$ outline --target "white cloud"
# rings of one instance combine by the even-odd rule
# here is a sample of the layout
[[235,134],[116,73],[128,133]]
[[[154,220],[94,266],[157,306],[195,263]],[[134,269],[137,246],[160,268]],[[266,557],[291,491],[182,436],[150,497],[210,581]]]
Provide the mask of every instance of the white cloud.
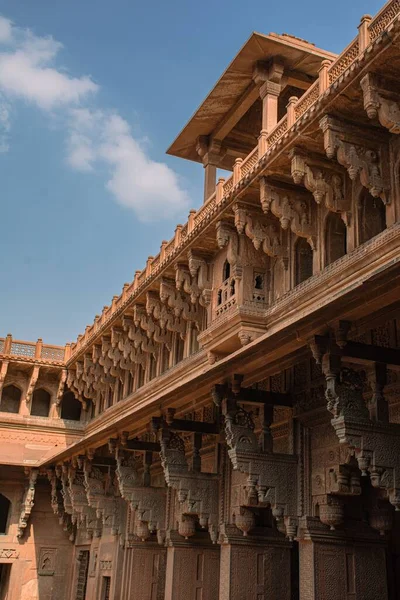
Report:
[[22,41],[17,46],[8,51],[0,52],[0,89],[3,93],[32,102],[44,110],[49,110],[74,103],[78,103],[89,94],[98,91],[98,86],[88,77],[74,78],[51,66],[62,46],[51,37],[44,38],[36,37],[31,32],[26,32]]
[[6,43],[12,40],[12,24],[10,20],[5,18],[0,15],[0,43]]
[[153,161],[147,154],[144,144],[133,136],[129,125],[118,113],[94,107],[93,101],[100,87],[88,76],[72,77],[56,63],[62,45],[51,37],[38,37],[29,30],[16,27],[7,18],[0,17],[0,93],[0,152],[8,149],[7,135],[10,129],[10,106],[18,100],[22,100],[40,109],[51,117],[57,114],[58,122],[65,124],[67,139],[67,161],[70,167],[79,171],[106,174],[106,187],[119,204],[134,210],[140,220],[144,221],[176,216],[188,207],[187,193],[182,189],[177,174],[165,164]]
[[120,204],[135,211],[140,220],[146,221],[164,218],[174,218],[188,208],[188,197],[185,191],[181,189],[178,177],[167,165],[152,160],[148,157],[142,144],[133,137],[128,123],[117,114],[98,110],[76,109],[71,112],[71,129],[69,139],[68,161],[73,167],[83,171],[93,170],[96,164],[102,163],[107,166],[110,176],[106,186]]

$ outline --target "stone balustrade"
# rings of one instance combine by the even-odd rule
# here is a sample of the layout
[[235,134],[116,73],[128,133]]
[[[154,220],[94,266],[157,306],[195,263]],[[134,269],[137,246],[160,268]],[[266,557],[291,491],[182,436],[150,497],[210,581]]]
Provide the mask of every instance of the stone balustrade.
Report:
[[9,357],[39,361],[48,361],[54,363],[63,364],[69,359],[71,346],[68,344],[61,346],[47,344],[43,344],[42,339],[39,338],[36,343],[32,342],[13,339],[11,334],[9,334],[4,338],[0,338],[0,354],[1,358]]

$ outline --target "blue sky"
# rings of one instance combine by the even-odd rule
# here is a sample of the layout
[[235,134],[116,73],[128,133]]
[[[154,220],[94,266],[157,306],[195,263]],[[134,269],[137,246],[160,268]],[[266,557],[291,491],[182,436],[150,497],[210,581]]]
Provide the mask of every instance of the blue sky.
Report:
[[14,337],[62,344],[75,339],[128,280],[132,280],[135,270],[143,268],[148,255],[157,253],[162,239],[171,239],[176,223],[185,221],[190,208],[197,208],[202,202],[202,166],[164,155],[165,151],[252,31],[295,34],[331,51],[340,52],[356,34],[361,15],[377,13],[383,2],[375,0],[337,0],[333,3],[309,0],[272,3],[256,0],[249,4],[237,0],[169,1],[140,2],[132,0],[3,0],[0,5],[0,172],[2,182],[0,252],[0,336],[10,332]]

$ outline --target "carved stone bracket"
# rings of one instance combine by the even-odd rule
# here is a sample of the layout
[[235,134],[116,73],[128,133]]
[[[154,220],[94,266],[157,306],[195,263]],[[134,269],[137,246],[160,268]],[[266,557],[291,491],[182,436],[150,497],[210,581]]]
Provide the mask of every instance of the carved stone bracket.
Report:
[[88,504],[91,508],[95,509],[97,518],[101,519],[103,527],[110,527],[113,535],[117,535],[119,531],[119,512],[118,499],[115,495],[109,474],[102,473],[101,469],[92,466],[89,460],[85,460],[83,467],[84,478],[84,482]]
[[26,404],[30,404],[35,387],[38,379],[40,368],[40,366],[34,366],[30,377],[28,386],[25,398]]
[[298,184],[304,184],[307,190],[311,192],[317,204],[324,204],[329,211],[344,213],[349,216],[350,210],[350,203],[345,199],[343,178],[338,171],[328,167],[323,167],[308,157],[305,152],[298,148],[294,148],[291,152],[291,172],[294,183]]
[[282,229],[287,230],[289,227],[297,236],[306,238],[312,249],[315,250],[317,246],[317,221],[313,212],[312,202],[306,195],[280,187],[268,181],[267,177],[262,177],[260,183],[260,198],[263,211],[267,214],[270,212],[278,218]]
[[161,433],[161,460],[167,485],[177,491],[177,500],[179,508],[179,516],[178,531],[185,539],[195,534],[195,517],[198,517],[200,526],[208,529],[212,542],[216,543],[218,536],[218,475],[190,470],[185,455],[185,448],[183,440],[179,435],[164,429]]
[[116,470],[116,475],[120,492],[122,497],[130,506],[135,516],[134,529],[137,537],[143,541],[147,540],[152,532],[157,532],[157,542],[162,545],[165,538],[165,524],[166,492],[165,488],[144,485],[143,475],[139,475],[136,462],[134,456],[117,449],[116,454],[117,467]]
[[385,203],[388,202],[387,190],[382,172],[382,164],[381,149],[380,145],[373,141],[368,140],[364,132],[354,131],[354,128],[348,127],[333,117],[327,115],[320,120],[320,126],[324,134],[324,145],[327,156],[331,159],[335,157],[341,166],[345,167],[351,180],[354,181],[359,177],[361,183],[370,193],[374,197],[380,197]]
[[51,487],[51,504],[54,514],[58,516],[59,523],[63,528],[65,532],[69,535],[69,540],[73,542],[75,538],[75,529],[71,520],[71,515],[65,511],[61,484],[54,469],[47,470],[47,474]]
[[200,305],[206,307],[210,304],[212,292],[212,283],[210,271],[210,267],[205,258],[199,255],[192,250],[189,250],[188,255],[188,264],[190,275],[192,279],[192,283],[196,286],[200,293],[199,300]]
[[248,238],[251,239],[256,250],[262,249],[268,256],[281,258],[284,262],[286,268],[288,264],[288,246],[281,229],[277,224],[272,222],[261,215],[257,215],[256,211],[250,211],[246,205],[238,203],[234,206],[235,220],[235,225],[239,234],[245,233]]
[[400,113],[399,98],[398,94],[389,91],[376,74],[368,73],[361,79],[360,84],[363,92],[364,100],[364,107],[370,119],[379,119],[380,124],[394,134],[400,134]]
[[1,365],[0,374],[0,394],[3,388],[6,375],[8,370],[9,362],[8,360],[3,360]]
[[174,326],[181,335],[182,339],[184,339],[186,332],[185,322],[191,322],[195,323],[196,327],[200,328],[200,314],[196,303],[192,303],[190,298],[185,296],[184,292],[177,288],[175,281],[172,281],[162,277],[160,285],[160,296],[161,302],[169,307],[174,315]]
[[232,269],[232,273],[235,278],[241,277],[241,270],[239,262],[239,241],[237,231],[233,225],[225,221],[218,221],[216,225],[216,236],[217,244],[220,249],[227,247],[227,260]]
[[29,470],[28,475],[29,478],[21,505],[20,515],[18,523],[17,534],[18,539],[22,538],[26,528],[28,524],[28,521],[34,505],[35,487],[39,472],[38,469],[33,468]]
[[250,414],[243,409],[234,405],[229,408],[225,401],[225,431],[228,448],[228,453],[234,469],[242,472],[248,475],[246,490],[247,505],[270,505],[274,516],[280,526],[283,523],[291,528],[290,532],[286,527],[286,532],[289,537],[293,537],[293,522],[297,517],[297,457],[293,455],[274,453],[260,450],[259,442],[254,431],[254,424]]
[[64,391],[66,379],[67,379],[67,369],[62,369],[60,377],[60,379],[57,391],[56,400],[56,405],[58,408],[61,404],[62,399]]
[[93,536],[100,537],[102,529],[102,524],[94,508],[90,507],[87,500],[84,475],[83,473],[77,473],[76,468],[63,466],[62,481],[63,485],[64,507],[68,513],[67,506],[71,513],[71,518],[72,522],[79,529],[85,529],[89,538]]
[[348,417],[340,416],[332,420],[332,424],[341,443],[347,443],[354,453],[363,476],[369,475],[373,487],[382,489],[390,503],[395,507],[396,511],[400,511],[400,424],[381,424],[369,422],[359,422],[355,419]]
[[[373,487],[380,489],[396,510],[400,510],[400,425],[371,419],[382,413],[380,409],[370,412],[363,397],[363,381],[359,372],[347,367],[342,366],[339,347],[324,338],[320,338],[315,345],[320,347],[318,354],[322,356],[322,369],[326,379],[326,391],[327,407],[333,416],[331,422],[333,426],[341,444],[346,444],[356,460],[363,476],[369,476]],[[383,393],[381,387],[382,381],[377,371],[373,380],[378,388],[375,392],[381,402]],[[321,347],[325,342],[325,348]],[[378,383],[375,382],[378,375]]]

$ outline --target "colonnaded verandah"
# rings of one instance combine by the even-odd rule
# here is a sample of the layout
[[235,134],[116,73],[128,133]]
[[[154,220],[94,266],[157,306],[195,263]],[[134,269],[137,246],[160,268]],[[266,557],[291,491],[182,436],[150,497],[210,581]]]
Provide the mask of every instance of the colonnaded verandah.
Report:
[[[0,598],[10,600],[400,600],[400,96],[400,0],[390,0],[375,17],[363,16],[354,41],[338,56],[290,35],[253,33],[169,149],[169,154],[202,163],[204,170],[204,202],[147,263],[73,343],[64,347],[14,340],[10,334],[0,340],[1,373]],[[215,178],[219,168],[233,172],[227,180]]]

